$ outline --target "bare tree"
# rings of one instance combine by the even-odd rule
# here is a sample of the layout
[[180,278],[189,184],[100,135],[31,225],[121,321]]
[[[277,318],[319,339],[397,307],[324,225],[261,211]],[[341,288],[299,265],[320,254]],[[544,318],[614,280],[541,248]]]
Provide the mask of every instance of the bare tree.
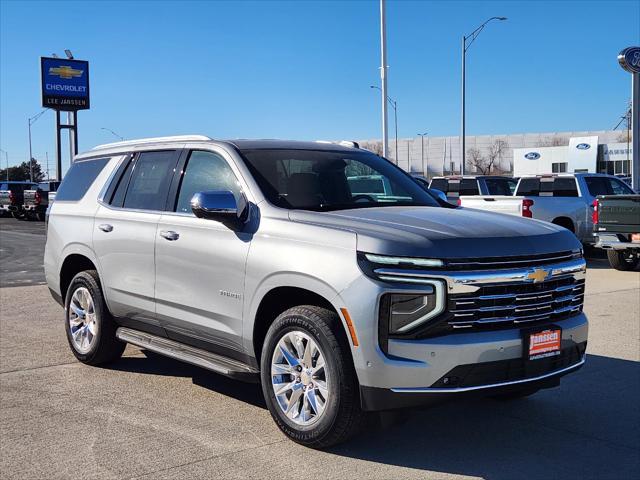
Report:
[[495,170],[502,170],[501,166],[503,157],[509,147],[508,143],[505,141],[497,138],[489,148],[488,158],[489,160],[489,168]]
[[553,135],[554,136],[547,137],[541,141],[541,145],[539,145],[545,147],[560,146],[565,146],[569,144],[569,140],[565,137]]
[[361,148],[368,150],[380,156],[383,154],[382,143],[377,141],[372,141],[370,142],[363,142],[360,144]]
[[473,167],[474,170],[483,174],[487,174],[490,170],[491,166],[489,163],[488,159],[483,156],[481,151],[477,148],[471,148],[467,150],[467,163],[469,167]]

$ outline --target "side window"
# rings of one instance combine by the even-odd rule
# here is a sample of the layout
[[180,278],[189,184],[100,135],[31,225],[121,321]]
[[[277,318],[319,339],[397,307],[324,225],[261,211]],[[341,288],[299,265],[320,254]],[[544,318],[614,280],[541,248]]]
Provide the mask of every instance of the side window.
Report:
[[610,187],[606,178],[604,177],[592,177],[588,176],[590,177],[585,177],[585,182],[589,191],[589,193],[593,196],[605,195],[610,193]]
[[620,180],[609,178],[608,180],[611,186],[611,190],[614,195],[629,195],[634,193],[631,188],[630,188]]
[[109,202],[110,205],[117,207],[122,207],[124,200],[125,195],[130,178],[133,165],[133,159],[127,159],[127,163],[126,167],[124,171],[117,180],[117,184],[113,193],[112,197]]
[[445,193],[447,193],[448,189],[448,181],[445,179],[434,179],[431,181],[430,188],[432,188],[437,189]]
[[522,178],[519,185],[517,190],[516,195],[523,196],[538,196],[540,192],[540,180],[537,178]]
[[79,161],[74,163],[65,175],[64,179],[59,188],[56,197],[56,201],[77,201],[83,198],[89,188],[108,162],[110,158],[102,158],[100,159]]
[[199,151],[193,151],[190,155],[182,178],[175,209],[176,212],[183,213],[191,213],[191,207],[190,203],[191,199],[195,193],[203,191],[231,191],[238,201],[240,196],[241,190],[236,177],[228,163],[219,155],[213,152]]
[[556,178],[553,184],[553,197],[578,197],[578,192],[576,183],[575,178],[569,177],[567,178]]
[[459,195],[479,195],[478,182],[474,179],[463,179],[460,183],[459,191]]
[[177,155],[175,151],[158,151],[154,152],[144,152],[139,155],[132,168],[131,178],[126,191],[123,207],[126,208],[159,211],[164,210],[167,194],[177,160]]

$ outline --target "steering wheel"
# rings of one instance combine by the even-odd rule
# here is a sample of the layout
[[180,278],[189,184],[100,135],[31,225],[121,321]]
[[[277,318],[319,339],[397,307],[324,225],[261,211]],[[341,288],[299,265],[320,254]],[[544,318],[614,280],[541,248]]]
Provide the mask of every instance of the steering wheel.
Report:
[[376,200],[373,196],[365,194],[359,194],[354,196],[353,195],[352,199],[354,203],[359,203],[359,201],[363,200],[371,203],[375,203],[377,201]]

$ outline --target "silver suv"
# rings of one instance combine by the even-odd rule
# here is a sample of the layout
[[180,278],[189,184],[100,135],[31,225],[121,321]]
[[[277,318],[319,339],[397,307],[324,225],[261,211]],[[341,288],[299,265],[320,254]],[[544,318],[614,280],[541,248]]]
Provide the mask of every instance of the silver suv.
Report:
[[[260,382],[268,408],[280,429],[293,440],[318,449],[343,441],[359,429],[367,412],[420,405],[471,392],[511,399],[559,384],[559,377],[580,367],[585,361],[588,325],[583,308],[585,265],[579,241],[566,229],[540,221],[457,208],[437,198],[392,163],[355,145],[263,140],[216,141],[202,135],[141,140],[100,146],[76,158],[49,210],[45,261],[46,277],[53,297],[65,307],[65,329],[71,349],[80,361],[93,366],[117,360],[128,343],[243,380]],[[382,177],[386,192],[372,194],[352,192],[353,177]]]

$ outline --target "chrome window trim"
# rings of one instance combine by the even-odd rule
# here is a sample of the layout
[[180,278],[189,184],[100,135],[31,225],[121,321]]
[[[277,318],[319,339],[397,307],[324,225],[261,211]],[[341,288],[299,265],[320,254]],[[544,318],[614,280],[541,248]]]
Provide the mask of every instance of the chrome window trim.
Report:
[[460,393],[509,386],[533,382],[541,380],[565,373],[578,368],[585,364],[586,360],[586,355],[583,355],[581,361],[568,367],[535,377],[505,382],[483,385],[470,387],[448,388],[419,387],[415,388],[411,387],[401,387],[391,388],[390,390],[396,393]]

